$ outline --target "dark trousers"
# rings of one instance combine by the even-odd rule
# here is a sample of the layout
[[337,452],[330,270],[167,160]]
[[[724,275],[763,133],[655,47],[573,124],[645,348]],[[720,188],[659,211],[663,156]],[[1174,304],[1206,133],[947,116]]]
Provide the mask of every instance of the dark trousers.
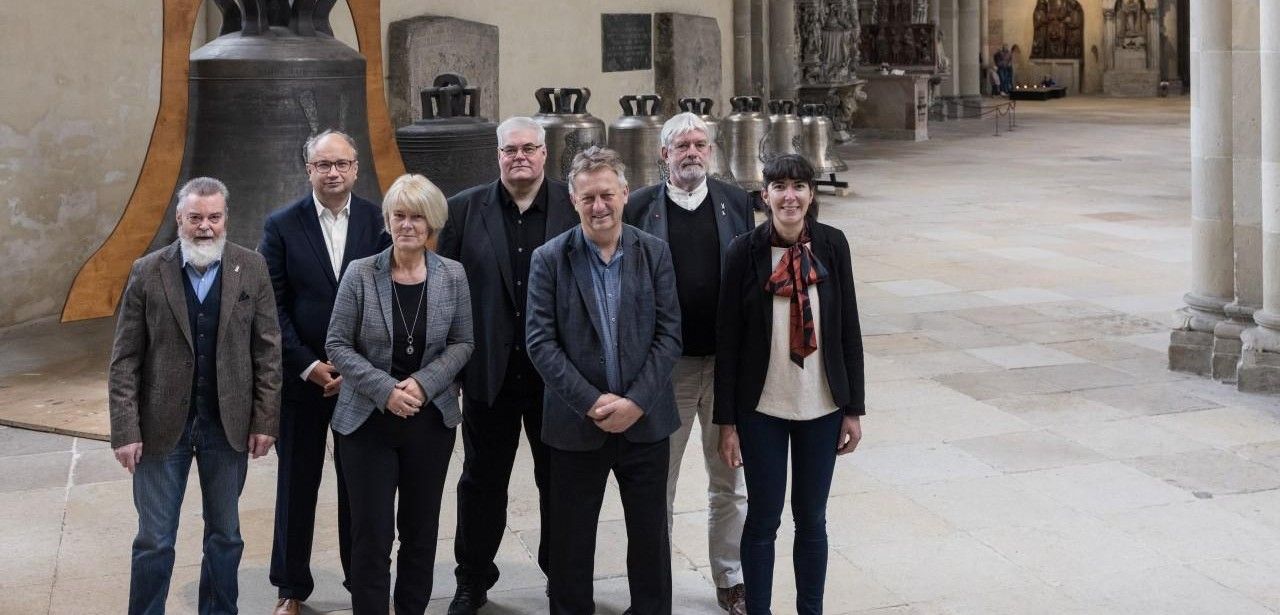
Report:
[[791,507],[795,525],[793,563],[797,594],[796,611],[801,615],[822,614],[828,550],[826,527],[826,511],[843,413],[837,411],[813,420],[793,421],[773,417],[752,410],[739,412],[737,425],[748,495],[748,510],[742,537],[741,551],[747,610],[751,615],[770,614],[776,539],[786,495],[789,447],[792,473]]
[[[458,517],[455,541],[456,575],[459,586],[471,586],[486,590],[492,587],[500,577],[494,560],[506,528],[509,483],[523,425],[534,463],[534,479],[538,489],[541,526],[546,528],[547,510],[547,447],[541,440],[542,404],[542,386],[524,387],[517,382],[514,386],[504,386],[492,405],[469,397],[464,398],[462,432],[465,455],[463,471],[458,484]],[[546,538],[539,541],[537,560],[544,573],[548,572]]]
[[590,451],[565,451],[549,446],[550,578],[550,612],[557,615],[592,615],[595,611],[593,596],[594,558],[598,520],[609,472],[613,472],[619,486],[627,534],[627,567],[631,604],[630,613],[637,615],[670,615],[672,611],[670,544],[666,515],[666,482],[669,451],[669,438],[653,443],[631,443],[621,435],[611,434],[601,448]]
[[[278,588],[278,597],[306,600],[315,588],[310,566],[314,533],[317,496],[322,479],[328,428],[337,397],[324,398],[318,393],[305,399],[285,399],[281,407],[280,436],[276,443],[278,469],[274,535],[269,576],[271,584]],[[350,514],[345,485],[341,478],[341,460],[335,435],[334,464],[339,478],[337,485],[339,555],[346,586],[350,561]]]
[[396,615],[422,615],[430,600],[441,500],[456,430],[444,426],[440,412],[429,403],[419,413],[406,419],[376,410],[351,436],[338,436],[343,454],[342,479],[346,482],[351,512],[351,565],[349,578],[354,615],[386,615],[389,606],[391,549],[398,530],[397,574],[394,597]]

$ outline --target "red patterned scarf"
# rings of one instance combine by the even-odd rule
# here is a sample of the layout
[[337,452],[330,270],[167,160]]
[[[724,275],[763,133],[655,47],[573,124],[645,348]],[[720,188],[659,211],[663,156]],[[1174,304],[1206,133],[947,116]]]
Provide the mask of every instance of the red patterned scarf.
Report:
[[789,335],[790,359],[803,369],[805,358],[817,350],[817,341],[814,330],[813,314],[807,287],[823,282],[827,274],[825,267],[816,259],[810,246],[810,235],[807,222],[795,243],[788,244],[772,226],[770,232],[770,246],[786,248],[765,285],[765,291],[775,295],[790,298],[790,320]]

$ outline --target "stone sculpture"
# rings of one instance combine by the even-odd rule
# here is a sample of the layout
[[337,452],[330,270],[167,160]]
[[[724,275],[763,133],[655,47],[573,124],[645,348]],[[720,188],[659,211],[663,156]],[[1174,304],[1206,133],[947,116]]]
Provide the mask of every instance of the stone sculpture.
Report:
[[1083,33],[1083,10],[1077,0],[1038,0],[1033,13],[1034,38],[1031,53],[1031,59],[1084,59]]

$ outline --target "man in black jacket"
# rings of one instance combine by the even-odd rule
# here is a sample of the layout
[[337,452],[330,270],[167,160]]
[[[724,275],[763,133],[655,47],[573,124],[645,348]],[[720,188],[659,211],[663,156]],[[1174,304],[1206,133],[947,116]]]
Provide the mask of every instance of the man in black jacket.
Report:
[[[351,193],[359,170],[355,142],[347,134],[327,130],[306,141],[303,154],[310,187],[309,195],[271,214],[266,221],[259,250],[267,263],[275,293],[283,346],[283,375],[277,495],[270,580],[278,589],[277,615],[296,615],[315,586],[310,567],[317,495],[322,474],[327,436],[342,379],[327,358],[325,340],[339,280],[349,262],[378,253],[391,244],[378,206]],[[345,488],[338,480],[339,548],[344,577],[349,574],[349,517]],[[340,467],[340,453],[334,448],[335,466]]]
[[665,122],[661,135],[661,155],[670,169],[670,181],[633,192],[624,213],[627,222],[669,242],[676,278],[681,313],[683,352],[671,375],[682,425],[672,436],[667,484],[667,504],[669,524],[683,454],[695,419],[699,420],[704,459],[709,479],[709,510],[708,529],[709,557],[719,605],[734,615],[745,614],[744,592],[739,552],[741,535],[746,513],[746,492],[742,471],[725,465],[718,456],[718,430],[712,424],[717,307],[723,258],[733,238],[749,231],[753,225],[752,197],[737,187],[707,176],[706,168],[714,149],[704,122],[692,113],[682,113]]
[[[506,526],[509,481],[523,423],[534,461],[534,478],[539,491],[540,513],[546,519],[547,451],[541,439],[543,383],[525,351],[525,309],[530,258],[533,250],[578,222],[565,183],[545,178],[545,129],[527,117],[511,117],[497,128],[500,179],[462,192],[449,199],[449,218],[441,233],[437,253],[462,263],[467,273],[472,301],[475,349],[463,374],[463,436],[465,457],[463,473],[458,486],[458,507],[455,543],[457,591],[448,611],[449,615],[470,615],[487,602],[487,590],[495,584],[500,574],[494,560]],[[547,571],[547,539],[542,538],[538,551],[539,566]]]

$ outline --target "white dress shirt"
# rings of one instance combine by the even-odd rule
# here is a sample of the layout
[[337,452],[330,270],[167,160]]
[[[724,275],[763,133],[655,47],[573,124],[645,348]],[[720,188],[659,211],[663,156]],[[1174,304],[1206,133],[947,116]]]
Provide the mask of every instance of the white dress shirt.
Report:
[[685,191],[669,181],[667,185],[667,195],[676,205],[686,210],[691,212],[696,210],[706,198],[708,190],[706,178],[704,178],[699,185],[691,191]]
[[[323,205],[318,195],[313,192],[313,199],[325,244],[327,253],[335,278],[340,279],[350,213],[351,198],[349,194],[343,207],[335,214]],[[301,375],[302,380],[307,380],[311,372],[321,361],[317,360],[307,367]]]

